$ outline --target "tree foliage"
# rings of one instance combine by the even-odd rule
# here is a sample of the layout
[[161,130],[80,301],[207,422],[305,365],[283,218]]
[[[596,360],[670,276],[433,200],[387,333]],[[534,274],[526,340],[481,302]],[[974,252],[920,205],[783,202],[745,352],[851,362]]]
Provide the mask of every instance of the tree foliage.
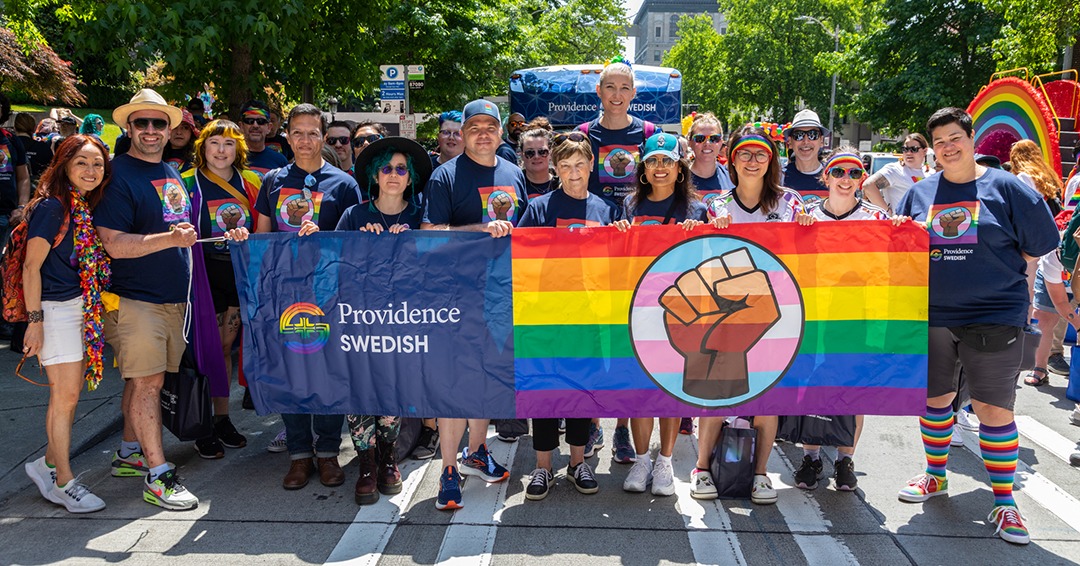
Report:
[[714,112],[722,121],[729,116],[732,102],[725,92],[725,78],[728,74],[724,54],[722,38],[713,26],[713,19],[707,15],[693,16],[684,16],[679,20],[677,41],[664,57],[663,65],[678,69],[682,73],[683,103],[697,105],[701,110]]
[[[0,86],[0,90],[9,92],[19,91],[36,100],[47,102],[59,101],[71,105],[78,105],[85,102],[85,98],[75,87],[75,77],[70,67],[70,63],[61,59],[38,34],[23,35],[25,40],[21,41],[14,31],[6,27],[0,27]],[[29,41],[28,45],[22,42]]]
[[1037,74],[1055,70],[1060,60],[1062,47],[1077,44],[1080,34],[1080,3],[1062,0],[981,0],[987,8],[1002,15],[1006,23],[999,38],[994,41],[993,47],[999,70],[1027,67]]

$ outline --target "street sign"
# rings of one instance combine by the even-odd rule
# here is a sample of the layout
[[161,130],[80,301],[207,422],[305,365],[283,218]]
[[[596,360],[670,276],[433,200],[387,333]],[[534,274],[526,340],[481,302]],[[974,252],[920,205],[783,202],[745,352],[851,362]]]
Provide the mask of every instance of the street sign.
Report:
[[425,73],[425,69],[424,65],[408,65],[408,85],[410,90],[420,90],[424,88]]
[[416,127],[417,127],[415,115],[409,114],[401,114],[399,117],[399,132],[400,136],[412,139],[416,139]]
[[401,65],[382,65],[380,68],[381,73],[380,98],[383,102],[406,101],[406,82],[405,67]]

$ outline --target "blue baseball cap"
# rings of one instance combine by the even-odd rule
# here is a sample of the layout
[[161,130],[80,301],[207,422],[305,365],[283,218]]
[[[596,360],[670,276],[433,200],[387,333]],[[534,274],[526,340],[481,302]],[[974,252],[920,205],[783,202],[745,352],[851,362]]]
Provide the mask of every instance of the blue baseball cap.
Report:
[[482,115],[490,116],[500,123],[502,123],[500,113],[498,108],[494,103],[482,99],[478,99],[466,104],[462,112],[463,119],[462,120],[463,125],[468,122],[471,118]]
[[675,160],[680,159],[680,147],[678,138],[672,134],[662,132],[658,132],[647,139],[643,146],[641,159],[644,160],[654,155],[663,155]]

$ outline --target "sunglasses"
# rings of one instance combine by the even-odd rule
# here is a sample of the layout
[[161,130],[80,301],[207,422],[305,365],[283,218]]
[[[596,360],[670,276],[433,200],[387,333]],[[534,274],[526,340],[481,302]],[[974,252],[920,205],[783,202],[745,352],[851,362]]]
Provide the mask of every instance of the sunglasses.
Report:
[[793,131],[790,136],[793,140],[797,141],[801,141],[807,139],[814,141],[818,140],[821,136],[820,131],[816,130],[804,131]]
[[439,136],[447,138],[456,138],[460,139],[462,136],[460,130],[439,130]]
[[391,173],[395,173],[399,176],[405,177],[408,173],[408,170],[406,166],[399,165],[397,166],[385,165],[378,170],[385,175],[390,175]]
[[556,135],[553,139],[553,144],[558,145],[568,141],[581,142],[587,140],[587,137],[581,132],[574,131],[574,132],[563,133]]
[[866,172],[862,169],[854,168],[850,169],[846,169],[842,167],[833,167],[828,170],[829,176],[835,179],[843,179],[845,176],[853,180],[857,181],[863,178]]
[[347,136],[339,136],[335,137],[326,137],[326,143],[331,146],[336,145],[342,145],[342,146],[350,144],[350,138]]
[[312,196],[312,191],[317,185],[317,180],[312,174],[308,174],[304,180],[304,188],[302,189],[304,200],[311,200]]
[[762,152],[752,152],[743,150],[736,152],[736,156],[740,161],[745,162],[755,161],[759,163],[765,163],[771,160],[771,156],[769,153],[761,151]]
[[527,123],[523,121],[510,121],[509,124],[511,126],[523,126]]
[[653,169],[661,167],[666,168],[674,166],[676,164],[676,160],[666,156],[654,156],[644,160],[645,167],[648,169]]
[[269,124],[269,120],[264,118],[243,118],[242,122],[247,125],[260,125],[260,126]]
[[371,134],[373,135],[362,136],[358,136],[352,139],[352,145],[357,148],[362,146],[366,144],[370,144],[383,138],[383,136],[378,134]]
[[701,134],[693,134],[690,139],[695,143],[699,144],[708,142],[709,143],[718,143],[722,142],[723,138],[720,134],[713,134],[709,135]]
[[168,120],[157,118],[136,118],[131,121],[132,126],[139,130],[147,130],[152,125],[155,130],[164,130],[168,128],[169,124]]
[[916,153],[924,148],[920,146],[903,146],[901,150],[904,153]]
[[537,156],[542,157],[547,157],[550,152],[548,148],[543,148],[538,150],[529,149],[523,151],[523,155],[528,159],[531,159]]

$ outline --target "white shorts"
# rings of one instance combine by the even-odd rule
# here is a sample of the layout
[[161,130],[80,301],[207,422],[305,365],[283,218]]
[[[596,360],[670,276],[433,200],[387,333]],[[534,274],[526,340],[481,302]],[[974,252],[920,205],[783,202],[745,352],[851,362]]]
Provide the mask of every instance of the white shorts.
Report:
[[42,308],[44,312],[43,331],[43,344],[38,356],[42,366],[47,366],[82,361],[84,357],[83,338],[84,325],[83,308],[83,300],[80,296],[66,301],[42,301]]

